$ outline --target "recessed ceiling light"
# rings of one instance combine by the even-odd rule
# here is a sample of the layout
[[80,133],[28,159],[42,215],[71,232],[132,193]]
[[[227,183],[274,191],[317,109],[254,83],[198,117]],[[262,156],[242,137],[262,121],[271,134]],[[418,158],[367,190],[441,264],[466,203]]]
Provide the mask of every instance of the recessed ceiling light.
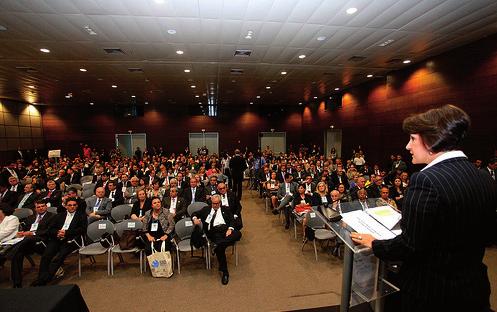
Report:
[[117,85],[113,85],[110,87],[114,88],[117,88]]
[[203,104],[201,103],[203,102],[198,102],[199,105]]
[[189,86],[192,88],[196,88],[196,86],[194,85]]
[[251,105],[253,105],[253,102],[248,103]]
[[94,105],[94,102],[91,102],[88,104],[93,105]]
[[299,102],[298,105],[302,105],[302,102]]
[[2,25],[0,25],[0,31],[6,31],[7,29],[7,27]]
[[134,95],[131,96],[132,98],[136,98],[136,96]]
[[379,44],[380,47],[384,47],[395,41],[394,39],[389,39]]
[[28,88],[34,89],[36,87],[33,85],[29,85]]
[[179,55],[181,55],[185,53],[181,50],[177,50],[176,53]]
[[298,58],[303,59],[307,56],[304,54],[301,55],[299,55]]
[[327,38],[324,36],[319,36],[315,39],[317,39],[317,41],[323,41]]
[[78,69],[82,72],[86,72],[88,71],[84,68],[83,68]]
[[336,91],[339,91],[341,89],[337,87],[338,88],[333,89]]
[[190,73],[192,71],[189,69],[184,69],[185,74],[186,73]]
[[271,87],[270,86],[266,86],[266,89],[271,89]]
[[368,74],[367,77],[368,78],[370,78],[374,76],[372,74]]
[[405,64],[407,64],[411,62],[411,60],[407,59],[402,62]]
[[196,99],[197,98],[201,97],[199,95],[195,95]]
[[262,96],[259,95],[257,95],[256,98],[258,99]]
[[50,53],[50,50],[46,48],[41,48],[40,51],[44,53]]
[[281,74],[282,75],[286,75],[288,73],[286,71],[282,71]]
[[173,35],[177,33],[178,32],[174,29],[169,29],[168,28],[167,33]]
[[351,15],[357,12],[357,8],[353,7],[349,8],[346,10],[347,15],[348,14]]
[[94,36],[98,34],[89,26],[89,25],[85,25],[83,28],[88,34]]
[[317,96],[312,97],[315,99],[317,99]]

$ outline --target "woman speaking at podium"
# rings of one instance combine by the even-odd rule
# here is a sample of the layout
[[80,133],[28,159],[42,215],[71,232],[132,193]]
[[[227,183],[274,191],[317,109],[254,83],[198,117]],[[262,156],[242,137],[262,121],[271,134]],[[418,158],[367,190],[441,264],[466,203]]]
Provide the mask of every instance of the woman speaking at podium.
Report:
[[472,164],[460,149],[462,141],[468,130],[470,123],[470,117],[460,108],[448,105],[405,118],[402,128],[411,136],[406,148],[412,154],[412,164],[428,164],[421,171],[413,174],[404,199],[401,224],[402,234],[390,240],[375,240],[370,234],[350,233],[354,242],[371,248],[376,256],[383,260],[403,261],[400,273],[402,311],[455,311],[474,312],[491,311],[489,303],[490,289],[486,266],[482,262],[486,245],[491,241],[495,225],[495,209],[497,201],[497,188],[495,182]]

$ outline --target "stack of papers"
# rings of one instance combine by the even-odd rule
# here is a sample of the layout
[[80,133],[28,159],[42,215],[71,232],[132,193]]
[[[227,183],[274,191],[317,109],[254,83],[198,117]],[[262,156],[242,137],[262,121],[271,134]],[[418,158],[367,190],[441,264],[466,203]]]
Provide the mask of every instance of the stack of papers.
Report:
[[400,234],[397,230],[393,231],[392,230],[398,223],[401,217],[401,215],[390,207],[386,206],[384,207],[380,207],[367,209],[367,212],[359,210],[341,214],[345,223],[359,233],[371,234],[375,239],[382,240],[392,239],[393,238]]

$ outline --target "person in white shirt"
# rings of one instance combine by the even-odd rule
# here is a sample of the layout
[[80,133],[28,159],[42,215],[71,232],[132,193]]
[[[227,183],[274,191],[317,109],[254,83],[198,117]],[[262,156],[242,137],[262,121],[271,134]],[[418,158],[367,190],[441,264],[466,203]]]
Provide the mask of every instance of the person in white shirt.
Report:
[[13,215],[15,209],[4,203],[0,203],[0,243],[7,241],[15,237],[18,231],[19,225],[19,219]]

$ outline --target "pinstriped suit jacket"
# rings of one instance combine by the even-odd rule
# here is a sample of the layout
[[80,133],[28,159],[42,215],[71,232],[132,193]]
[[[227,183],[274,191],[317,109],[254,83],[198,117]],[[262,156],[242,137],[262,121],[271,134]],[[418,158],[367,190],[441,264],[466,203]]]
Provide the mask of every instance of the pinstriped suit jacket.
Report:
[[387,260],[402,260],[401,276],[402,311],[484,311],[489,305],[490,289],[486,267],[482,262],[486,245],[492,237],[495,226],[495,206],[497,202],[497,187],[491,178],[479,170],[465,158],[459,157],[443,161],[412,175],[403,206],[401,226],[403,233],[394,239],[373,242],[373,251],[379,258]]

